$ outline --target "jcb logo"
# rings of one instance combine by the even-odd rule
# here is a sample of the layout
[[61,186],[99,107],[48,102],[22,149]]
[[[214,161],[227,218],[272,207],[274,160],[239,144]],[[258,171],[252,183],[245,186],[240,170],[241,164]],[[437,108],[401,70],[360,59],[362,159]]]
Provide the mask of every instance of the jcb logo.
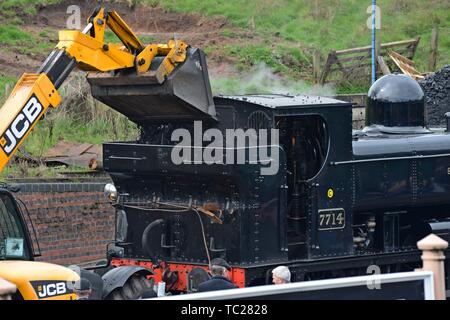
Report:
[[66,282],[62,281],[55,282],[45,281],[34,281],[36,282],[32,282],[32,286],[33,286],[37,294],[40,299],[53,297],[63,295],[71,293],[70,292],[67,287]]
[[30,130],[32,126],[39,118],[43,111],[43,107],[34,94],[28,101],[20,112],[12,122],[8,128],[0,138],[0,146],[5,153],[8,157],[16,148],[20,143],[23,138]]
[[38,291],[38,296],[41,298],[56,296],[65,294],[67,291],[66,286],[64,282],[58,282],[60,283],[55,283],[42,286],[42,291]]

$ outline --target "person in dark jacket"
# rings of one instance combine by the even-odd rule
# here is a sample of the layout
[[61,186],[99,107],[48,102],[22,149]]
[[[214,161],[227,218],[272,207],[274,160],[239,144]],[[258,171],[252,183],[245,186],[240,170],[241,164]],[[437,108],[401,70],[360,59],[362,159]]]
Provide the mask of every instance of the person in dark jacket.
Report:
[[199,285],[198,292],[203,292],[221,290],[239,288],[235,284],[230,281],[229,276],[229,271],[231,271],[231,267],[224,259],[216,258],[211,261],[211,265],[210,269],[212,277],[208,280],[204,282]]

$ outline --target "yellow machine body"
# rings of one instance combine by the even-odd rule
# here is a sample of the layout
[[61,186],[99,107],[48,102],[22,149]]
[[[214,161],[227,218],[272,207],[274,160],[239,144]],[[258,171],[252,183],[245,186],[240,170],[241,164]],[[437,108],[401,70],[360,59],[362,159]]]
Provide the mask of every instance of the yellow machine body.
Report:
[[114,44],[110,44],[105,47],[104,43],[99,41],[98,40],[80,32],[81,31],[64,30],[59,32],[59,41],[57,48],[68,53],[68,55],[76,59],[78,64],[78,68],[84,71],[98,71],[105,72],[120,69],[134,67],[135,56],[123,50],[121,45]]
[[[153,60],[156,56],[166,56],[156,72],[151,73],[158,83],[163,83],[165,79],[175,68],[179,64],[186,60],[187,43],[181,41],[171,41],[167,44],[151,44],[145,47],[128,25],[121,18],[115,11],[107,11],[103,8],[99,8],[88,21],[88,27],[82,32],[75,30],[65,30],[59,32],[59,42],[52,54],[56,51],[64,54],[67,59],[72,59],[80,70],[87,71],[105,72],[134,69],[136,74],[147,73]],[[48,73],[43,72],[39,74],[24,74],[16,85],[10,96],[0,110],[0,173],[49,107],[57,107],[61,100],[57,90],[56,84],[52,82]],[[104,44],[105,30],[107,25],[123,43],[121,44]],[[54,67],[55,72],[61,72],[63,81],[71,71],[70,67],[64,72]],[[50,60],[57,55],[51,55],[46,62],[52,68],[59,62]],[[61,75],[53,74],[51,76],[57,79]]]
[[45,74],[24,74],[19,80],[8,99],[0,110],[0,131],[2,134],[0,137],[0,171],[1,171],[35,126],[42,117],[49,107],[55,107],[60,103],[61,98],[52,83]]
[[20,261],[0,261],[0,277],[16,285],[17,289],[24,300],[76,300],[76,296],[73,291],[73,284],[80,279],[77,273],[68,268],[57,265],[42,262]]
[[[75,66],[84,71],[92,71],[98,74],[114,71],[113,75],[125,78],[131,74],[135,76],[126,79],[128,85],[141,81],[141,76],[157,86],[173,86],[172,81],[165,81],[175,70],[177,66],[187,61],[187,54],[189,47],[184,41],[172,40],[165,44],[150,44],[145,47],[132,30],[115,11],[108,11],[99,6],[88,20],[88,24],[84,31],[68,30],[59,32],[59,42],[36,74],[24,74],[18,82],[0,110],[0,173],[39,121],[50,107],[55,108],[60,104],[61,100],[58,90]],[[79,280],[79,276],[70,269],[60,266],[41,262],[23,261],[0,261],[0,277],[16,285],[23,299],[27,300],[58,299],[77,299],[69,286],[74,281]],[[212,105],[212,101],[206,67],[204,57],[195,50],[196,58],[189,56],[189,62],[181,72],[181,65],[177,71],[187,83],[177,81],[176,86],[195,85],[186,97],[178,97],[181,101],[188,100],[195,106],[198,97],[205,96],[202,108],[206,110]],[[122,44],[104,43],[106,26],[110,28],[122,42]],[[172,88],[173,94],[162,98],[163,102],[171,101],[172,97],[190,90],[176,90]],[[134,104],[134,108],[145,108],[147,104],[141,105]],[[196,79],[200,79],[200,85],[196,85]],[[27,231],[27,225],[22,226]]]

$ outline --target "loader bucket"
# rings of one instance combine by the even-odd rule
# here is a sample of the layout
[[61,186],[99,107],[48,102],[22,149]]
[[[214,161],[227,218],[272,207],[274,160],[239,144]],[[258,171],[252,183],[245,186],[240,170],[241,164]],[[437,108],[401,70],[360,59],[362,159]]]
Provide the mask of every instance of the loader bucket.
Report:
[[148,73],[136,75],[135,71],[122,71],[118,74],[90,73],[87,78],[91,87],[92,95],[98,100],[126,116],[135,123],[142,124],[154,121],[202,120],[207,119],[215,119],[215,108],[212,96],[205,56],[201,50],[196,48],[188,48],[187,57],[162,83],[157,79],[155,71],[162,62],[163,57],[155,57]]

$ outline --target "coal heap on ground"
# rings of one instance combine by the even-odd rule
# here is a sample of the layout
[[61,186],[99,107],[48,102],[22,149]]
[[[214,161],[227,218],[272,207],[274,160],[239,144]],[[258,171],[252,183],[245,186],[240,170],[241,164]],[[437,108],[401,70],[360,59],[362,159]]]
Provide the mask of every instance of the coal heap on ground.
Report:
[[446,112],[450,112],[450,65],[448,65],[435,73],[432,74],[419,82],[425,93],[426,97],[426,109],[428,124],[430,126],[445,126],[445,120],[444,115]]

